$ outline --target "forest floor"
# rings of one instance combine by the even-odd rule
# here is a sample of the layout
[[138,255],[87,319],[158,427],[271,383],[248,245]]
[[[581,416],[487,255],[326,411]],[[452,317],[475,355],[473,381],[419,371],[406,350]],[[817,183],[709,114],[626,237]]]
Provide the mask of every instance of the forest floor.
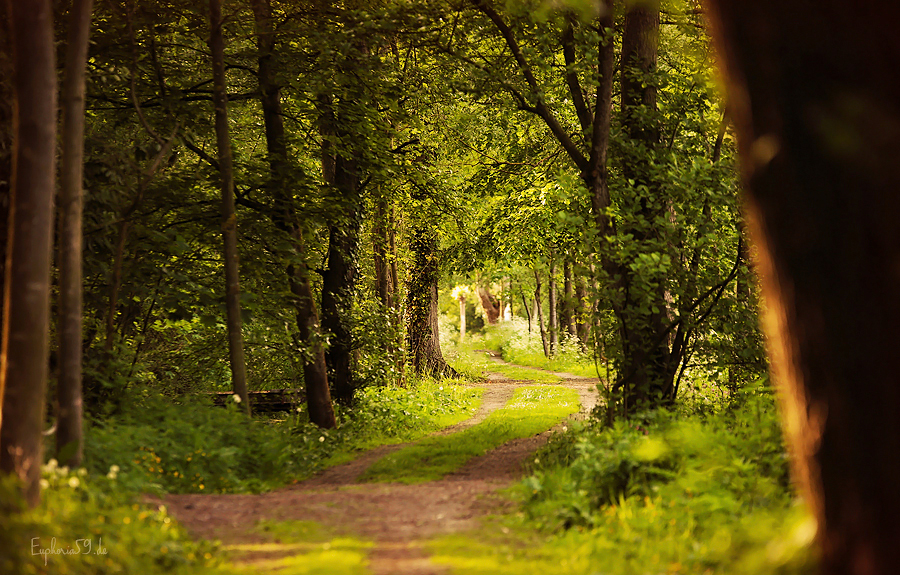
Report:
[[[265,545],[273,536],[260,529],[260,525],[291,521],[314,522],[336,536],[357,538],[373,542],[367,553],[369,571],[376,574],[401,574],[424,575],[447,573],[447,568],[430,563],[426,544],[430,538],[477,529],[486,516],[500,512],[509,505],[498,493],[523,477],[523,464],[528,456],[544,444],[550,435],[549,431],[530,437],[513,440],[471,460],[461,468],[437,481],[409,485],[397,483],[357,483],[370,464],[405,445],[383,446],[367,452],[351,462],[328,469],[309,479],[268,493],[211,495],[183,494],[166,496],[165,501],[171,512],[194,537],[221,541],[227,550],[231,547],[230,560],[253,569],[253,564],[287,557],[298,547]],[[506,405],[516,388],[535,383],[530,380],[514,380],[497,373],[488,373],[486,381],[474,385],[485,388],[481,407],[471,419],[437,433],[447,435],[461,431],[482,421],[492,412]],[[585,417],[598,402],[597,379],[557,373],[563,380],[555,385],[577,390],[582,409],[575,417]]]

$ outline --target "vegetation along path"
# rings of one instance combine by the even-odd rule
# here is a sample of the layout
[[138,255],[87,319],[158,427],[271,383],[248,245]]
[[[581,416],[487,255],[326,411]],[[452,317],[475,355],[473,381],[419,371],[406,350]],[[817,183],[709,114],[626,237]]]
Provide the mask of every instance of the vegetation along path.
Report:
[[293,572],[292,567],[321,564],[324,573],[446,573],[445,568],[430,563],[424,543],[432,537],[475,529],[482,517],[498,509],[500,502],[494,493],[521,478],[523,461],[546,441],[551,428],[572,416],[583,416],[598,403],[597,380],[558,373],[559,383],[536,385],[541,373],[534,369],[535,379],[513,379],[501,373],[488,373],[481,409],[469,420],[414,444],[386,446],[370,451],[351,462],[327,470],[314,477],[281,490],[257,495],[170,495],[166,498],[171,510],[195,537],[221,540],[235,562],[235,569]]

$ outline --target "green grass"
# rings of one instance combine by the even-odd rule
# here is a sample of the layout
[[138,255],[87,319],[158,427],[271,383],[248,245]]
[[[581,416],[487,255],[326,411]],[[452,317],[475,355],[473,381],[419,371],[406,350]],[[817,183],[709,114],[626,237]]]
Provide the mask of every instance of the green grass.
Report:
[[453,435],[429,437],[414,445],[404,448],[377,461],[362,478],[367,481],[414,483],[436,480],[457,469],[473,458],[512,439],[531,436],[546,430],[578,410],[579,402],[577,391],[558,387],[529,386],[517,389],[509,403],[503,408],[491,413],[482,423]]
[[275,575],[365,575],[369,573],[367,556],[373,546],[372,542],[350,537],[337,536],[320,524],[310,521],[269,522],[264,520],[252,532],[264,541],[253,543],[240,543],[222,547],[235,561],[223,567],[220,572],[224,575],[240,575],[254,573],[270,573]]
[[513,380],[527,380],[545,384],[554,384],[563,381],[561,377],[549,372],[527,367],[511,365],[506,365],[494,362],[489,362],[485,369],[491,372],[499,373]]
[[85,460],[90,473],[105,473],[114,464],[123,470],[122,482],[128,482],[135,491],[212,493],[237,492],[260,492],[307,477],[319,470],[351,459],[359,452],[382,444],[414,441],[442,428],[469,418],[477,409],[483,389],[443,381],[421,380],[403,388],[391,387],[367,388],[359,392],[356,405],[350,410],[338,411],[338,429],[324,430],[308,422],[305,413],[285,414],[282,420],[248,418],[233,405],[224,410],[199,401],[189,400],[180,405],[162,397],[137,397],[122,414],[90,426],[86,437]]

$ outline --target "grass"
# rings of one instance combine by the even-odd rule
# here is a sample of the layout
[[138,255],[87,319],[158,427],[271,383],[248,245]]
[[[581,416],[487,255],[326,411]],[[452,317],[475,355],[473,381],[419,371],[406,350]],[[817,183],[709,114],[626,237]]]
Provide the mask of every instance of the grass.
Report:
[[372,542],[350,537],[337,536],[320,524],[310,521],[287,521],[283,522],[261,522],[254,530],[254,534],[264,541],[253,543],[244,543],[225,546],[224,550],[230,555],[233,562],[221,568],[222,575],[241,575],[253,573],[269,573],[276,575],[364,575],[369,573],[367,556],[373,546]]
[[437,480],[460,467],[470,460],[512,439],[531,436],[547,430],[579,409],[579,399],[576,391],[559,387],[530,386],[517,389],[509,403],[503,408],[493,412],[483,422],[461,432],[445,436],[433,436],[386,456],[370,467],[362,479],[367,481],[415,483]]
[[338,429],[324,430],[308,422],[304,413],[296,413],[279,420],[249,419],[232,404],[226,410],[195,401],[178,404],[161,397],[138,397],[123,414],[91,426],[87,432],[85,460],[90,473],[104,473],[114,464],[123,470],[122,480],[130,482],[135,491],[182,493],[260,492],[307,477],[319,470],[351,459],[359,452],[383,444],[417,440],[437,430],[469,418],[480,404],[481,389],[433,380],[421,380],[403,388],[387,387],[362,389],[353,409],[339,412]]

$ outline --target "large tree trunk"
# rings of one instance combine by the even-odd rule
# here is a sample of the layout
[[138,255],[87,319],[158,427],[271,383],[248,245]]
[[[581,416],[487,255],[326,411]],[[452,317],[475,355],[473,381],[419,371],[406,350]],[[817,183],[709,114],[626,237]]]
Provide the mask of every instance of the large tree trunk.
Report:
[[439,269],[437,263],[437,239],[434,233],[428,226],[420,224],[412,232],[410,246],[413,256],[413,265],[407,285],[408,341],[408,351],[413,367],[417,373],[439,376],[456,376],[457,374],[445,361],[440,350],[438,323],[438,291]]
[[[652,153],[659,145],[659,131],[656,119],[657,98],[655,82],[647,76],[655,74],[658,54],[659,8],[635,3],[626,14],[622,46],[622,122],[633,152],[624,160],[625,179],[637,182],[633,193],[642,194],[637,199],[645,221],[653,221],[664,212],[663,203],[658,201],[659,186],[652,178]],[[648,295],[653,301],[647,301],[644,286],[637,285],[643,280],[632,275],[627,264],[621,267],[621,285],[626,295],[626,305],[619,308],[623,354],[623,364],[618,387],[622,389],[625,413],[640,408],[668,403],[673,399],[674,377],[679,361],[671,357],[668,339],[662,336],[667,324],[664,278],[656,278],[659,285]],[[638,243],[656,239],[657,230],[645,227],[628,230]]]
[[249,400],[242,330],[236,219],[235,208],[233,167],[227,108],[227,90],[224,59],[224,42],[222,30],[222,0],[209,0],[210,34],[209,44],[212,57],[213,83],[218,160],[221,183],[221,215],[224,250],[223,254],[226,286],[226,317],[233,391],[242,399],[244,409],[249,415],[251,408]]
[[9,8],[13,49],[15,122],[10,232],[4,290],[4,316],[0,370],[0,392],[3,402],[0,418],[0,471],[14,474],[22,481],[27,501],[35,506],[40,500],[40,468],[42,461],[42,428],[44,420],[45,392],[48,367],[50,273],[53,227],[53,203],[55,176],[57,98],[52,6],[48,0],[35,0],[31,2],[11,2]]
[[818,538],[822,552],[821,572],[830,575],[887,575],[900,572],[900,426],[900,388],[897,381],[900,314],[900,193],[900,38],[896,29],[900,16],[900,4],[884,1],[852,4],[830,0],[813,4],[796,0],[709,0],[710,14],[729,81],[729,106],[735,122],[747,191],[747,220],[757,248],[770,358],[797,480],[818,521]]
[[283,123],[279,86],[275,83],[273,65],[275,38],[274,26],[268,0],[250,0],[254,15],[259,55],[258,62],[258,77],[269,160],[269,189],[275,205],[273,217],[274,223],[290,236],[299,261],[288,265],[286,270],[290,291],[295,296],[296,317],[300,338],[309,350],[304,360],[304,374],[308,409],[310,420],[321,427],[332,428],[336,425],[331,399],[323,348],[318,333],[318,315],[304,255],[303,233],[294,207],[290,180],[292,171],[288,161],[288,154]]
[[74,468],[81,464],[83,435],[82,426],[83,403],[82,398],[82,241],[84,118],[85,74],[91,18],[92,0],[75,0],[71,7],[61,103],[62,116],[60,165],[58,253],[59,281],[58,311],[58,371],[57,396],[58,405],[56,455],[60,463]]

